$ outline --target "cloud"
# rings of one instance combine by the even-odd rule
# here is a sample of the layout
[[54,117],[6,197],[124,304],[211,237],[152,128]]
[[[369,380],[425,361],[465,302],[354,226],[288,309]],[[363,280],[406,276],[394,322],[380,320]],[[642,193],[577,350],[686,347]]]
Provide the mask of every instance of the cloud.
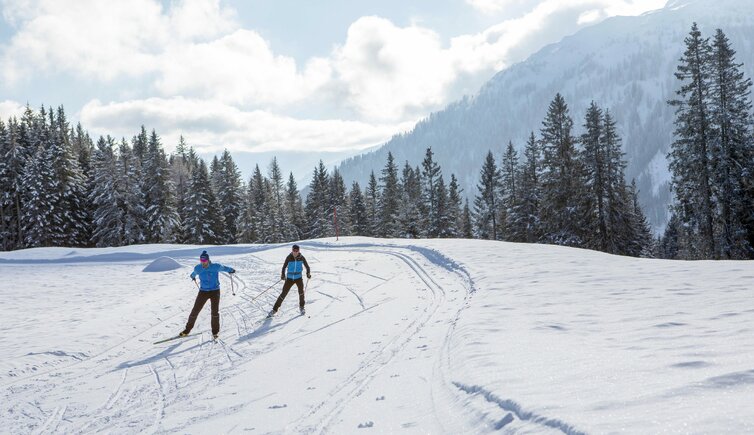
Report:
[[17,102],[9,100],[0,101],[0,121],[4,122],[8,119],[14,116],[20,118],[24,111],[25,107]]
[[407,130],[413,126],[413,121],[393,124],[371,124],[355,121],[298,119],[261,110],[245,111],[221,102],[176,97],[172,98],[156,98],[104,104],[97,100],[92,100],[83,107],[80,113],[80,120],[95,134],[107,134],[129,138],[136,133],[139,125],[156,129],[168,149],[174,148],[181,134],[201,152],[210,152],[225,149],[255,152],[280,151],[338,151],[368,148],[382,143],[398,132]]
[[169,10],[164,10],[160,2],[152,0],[111,1],[81,0],[70,2],[55,0],[24,1],[19,4],[6,0],[3,4],[5,20],[19,28],[2,53],[2,78],[12,83],[31,77],[40,72],[58,73],[63,72],[107,82],[123,76],[138,77],[159,70],[164,50],[176,42],[196,42],[213,38],[230,29],[237,28],[233,12],[220,6],[219,0],[187,0],[172,2]]

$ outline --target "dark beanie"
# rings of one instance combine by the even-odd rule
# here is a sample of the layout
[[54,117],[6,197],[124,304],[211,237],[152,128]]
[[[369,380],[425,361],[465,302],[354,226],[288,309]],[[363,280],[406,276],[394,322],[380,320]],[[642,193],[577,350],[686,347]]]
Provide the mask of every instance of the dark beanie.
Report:
[[292,250],[297,250],[301,249],[299,247],[299,245],[295,244],[292,246]]
[[202,252],[200,256],[200,259],[205,259],[209,260],[209,255],[206,250]]

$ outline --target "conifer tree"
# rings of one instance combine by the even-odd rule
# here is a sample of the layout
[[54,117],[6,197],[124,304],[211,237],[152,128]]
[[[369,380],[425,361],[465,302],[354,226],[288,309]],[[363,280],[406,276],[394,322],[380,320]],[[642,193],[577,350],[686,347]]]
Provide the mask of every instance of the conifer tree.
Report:
[[474,202],[475,228],[475,233],[477,237],[483,239],[498,240],[499,232],[500,200],[500,194],[502,181],[500,172],[491,150],[487,155],[483,166],[481,170],[480,181],[477,187],[479,193],[475,198]]
[[[148,142],[148,147],[143,160],[143,173],[144,179],[142,183],[146,210],[146,242],[151,243],[165,243],[173,241],[174,232],[177,222],[177,218],[172,190],[172,185],[166,157],[158,136],[153,129]],[[210,188],[208,179],[205,188]]]
[[462,192],[455,174],[451,174],[451,180],[448,186],[448,217],[450,228],[450,237],[462,237],[463,228],[462,215],[462,207],[461,209],[462,199],[461,194]]
[[712,189],[712,171],[710,159],[711,132],[710,93],[710,77],[711,49],[708,39],[704,38],[695,22],[689,35],[685,40],[686,48],[675,73],[676,78],[682,83],[677,93],[677,99],[669,103],[676,107],[675,139],[671,146],[669,157],[672,179],[671,183],[676,199],[675,212],[682,225],[686,226],[699,234],[698,244],[694,247],[698,258],[719,258],[716,247],[714,225],[714,203]]
[[398,214],[399,237],[404,238],[419,238],[422,233],[423,214],[422,209],[422,184],[419,172],[413,168],[406,162],[403,169],[400,184],[402,186],[401,193],[401,197]]
[[378,209],[379,217],[379,236],[388,238],[393,237],[398,237],[400,234],[399,221],[398,223],[401,194],[401,189],[398,176],[398,168],[394,160],[392,153],[388,152],[387,162],[381,173],[380,182],[382,183],[381,188],[381,192]]
[[118,180],[117,184],[121,199],[119,206],[123,213],[123,225],[121,238],[124,245],[138,244],[146,242],[147,221],[144,194],[142,188],[143,177],[141,171],[141,166],[137,157],[124,138],[120,144],[116,166]]
[[368,230],[367,236],[378,236],[379,222],[379,200],[380,194],[376,177],[373,171],[371,171],[369,181],[365,193],[365,201],[367,213],[367,220]]
[[216,201],[213,190],[209,187],[210,181],[208,170],[204,161],[200,160],[197,168],[193,171],[186,210],[185,227],[183,231],[187,236],[190,242],[196,244],[214,244],[218,243],[221,236],[222,228],[222,222],[219,215],[219,211],[216,207]]
[[508,221],[510,240],[519,242],[534,243],[539,241],[542,235],[540,215],[541,191],[540,179],[541,173],[541,153],[539,143],[532,131],[524,150],[524,160],[518,170],[518,176],[519,180],[517,192],[517,198],[512,211],[508,217]]
[[711,59],[710,115],[713,125],[710,152],[712,166],[712,191],[719,205],[716,210],[717,231],[720,235],[718,250],[723,259],[739,259],[754,258],[746,225],[750,221],[754,204],[746,195],[745,176],[754,174],[754,144],[751,133],[751,103],[750,98],[752,82],[741,71],[743,65],[736,62],[736,53],[723,31],[718,28],[712,44]]
[[424,159],[422,163],[422,196],[424,205],[426,208],[426,225],[423,232],[423,236],[431,238],[438,237],[441,229],[439,219],[441,214],[438,210],[438,185],[441,174],[441,169],[438,163],[434,159],[434,154],[430,146],[426,151]]
[[365,199],[358,182],[354,181],[349,194],[349,213],[350,231],[352,235],[360,236],[369,235],[369,225],[367,217],[367,209]]
[[293,173],[290,172],[286,190],[286,213],[286,240],[299,240],[304,238],[304,232],[306,228],[305,215],[302,202]]
[[95,246],[100,247],[123,246],[122,232],[124,225],[124,215],[120,206],[122,201],[118,187],[118,181],[117,160],[114,148],[115,144],[112,138],[108,136],[107,139],[101,136],[97,143],[97,147],[93,156],[94,174],[94,187],[91,194],[91,200],[95,207],[94,220],[94,231],[92,236]]
[[541,131],[541,139],[543,158],[541,217],[544,234],[544,242],[569,246],[581,246],[583,242],[582,233],[584,222],[582,173],[576,153],[575,140],[572,134],[573,121],[570,116],[568,107],[562,95],[558,94],[550,104]]
[[329,191],[330,177],[321,159],[319,164],[314,170],[309,192],[306,199],[305,208],[308,224],[308,238],[318,238],[334,236],[334,232],[330,210],[330,193]]

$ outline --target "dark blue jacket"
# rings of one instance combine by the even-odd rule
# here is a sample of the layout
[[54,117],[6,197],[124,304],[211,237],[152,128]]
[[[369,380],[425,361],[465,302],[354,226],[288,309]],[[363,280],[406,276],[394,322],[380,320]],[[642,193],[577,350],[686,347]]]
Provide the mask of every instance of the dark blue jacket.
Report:
[[193,280],[198,275],[200,279],[200,291],[212,291],[220,289],[219,272],[235,273],[235,269],[216,263],[210,263],[206,269],[200,264],[196,265],[190,276]]

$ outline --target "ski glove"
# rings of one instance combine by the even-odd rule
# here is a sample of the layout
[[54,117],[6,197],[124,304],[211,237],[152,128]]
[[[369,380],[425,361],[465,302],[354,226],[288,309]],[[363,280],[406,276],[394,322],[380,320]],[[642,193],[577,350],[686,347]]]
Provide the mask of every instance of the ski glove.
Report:
[[285,280],[285,275],[283,274],[281,274],[281,280]]
[[311,278],[311,274],[309,273],[307,273],[307,279],[310,279]]
[[237,273],[236,272],[236,270],[235,269],[232,269],[228,272],[231,274]]

